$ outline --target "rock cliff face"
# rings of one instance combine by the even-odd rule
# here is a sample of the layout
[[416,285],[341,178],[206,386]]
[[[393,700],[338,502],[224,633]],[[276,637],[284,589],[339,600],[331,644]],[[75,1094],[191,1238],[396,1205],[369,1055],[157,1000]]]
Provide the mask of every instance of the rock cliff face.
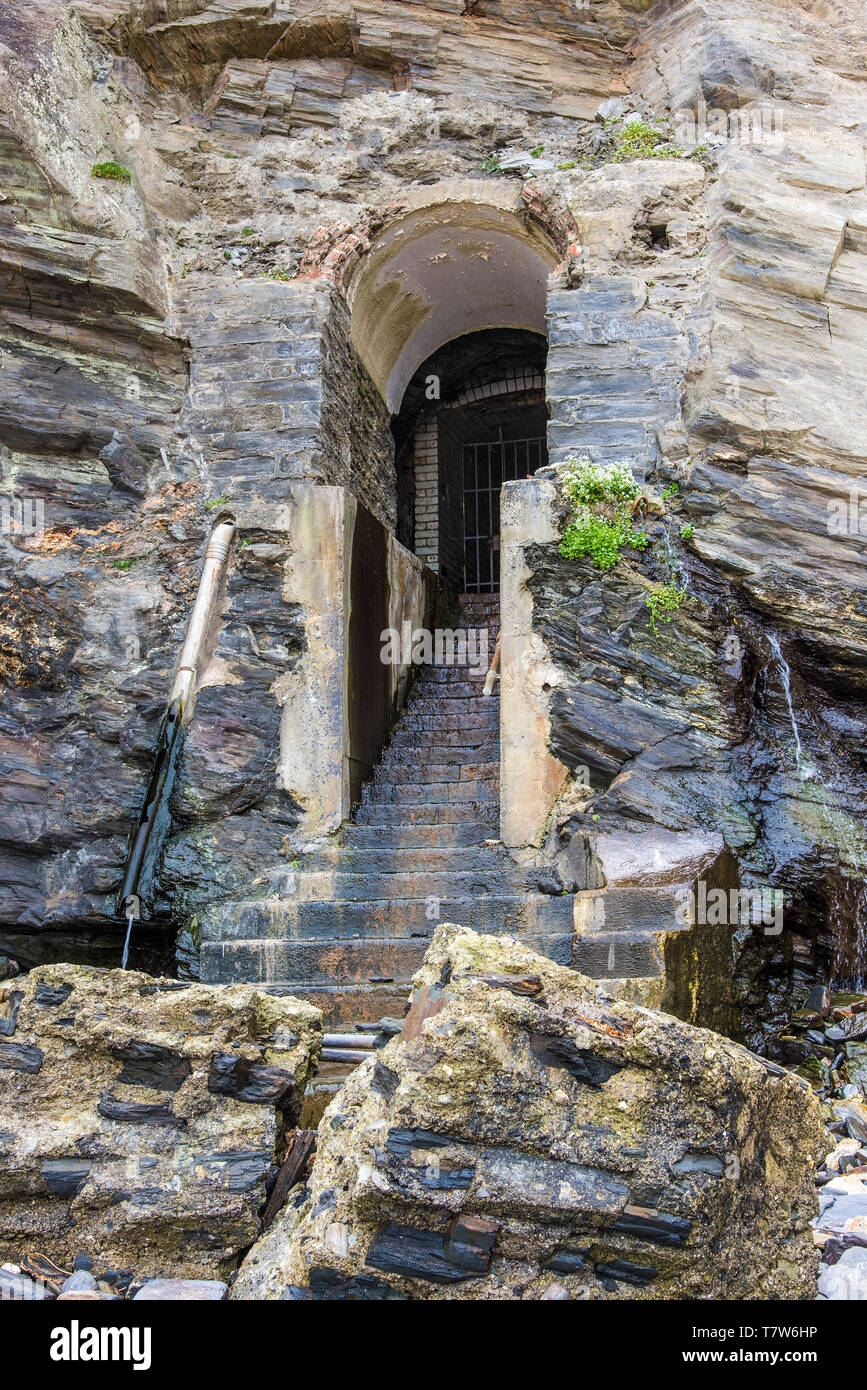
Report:
[[310,1005],[288,998],[275,999],[246,985],[215,988],[124,972],[59,965],[36,968],[20,981],[0,986],[0,1095],[2,1099],[0,1218],[0,1258],[14,1260],[32,1247],[67,1269],[78,1253],[99,1259],[102,1265],[184,1277],[216,1277],[231,1270],[260,1230],[260,1214],[278,1167],[287,1130],[298,1121],[306,1085],[315,1070],[321,1044],[321,1014]]
[[[135,939],[140,965],[168,965],[181,927],[192,959],[199,915],[217,899],[247,896],[258,874],[295,857],[302,796],[276,774],[287,688],[309,651],[308,616],[292,592],[291,491],[301,481],[346,486],[379,521],[394,526],[398,488],[389,414],[351,310],[370,249],[418,208],[472,208],[473,237],[493,207],[561,257],[549,284],[547,394],[552,462],[576,453],[625,461],[657,491],[677,482],[678,495],[643,564],[605,576],[540,546],[529,557],[534,629],[551,656],[550,748],[575,777],[556,808],[544,853],[566,882],[602,833],[679,831],[725,841],[741,883],[779,887],[787,902],[783,935],[737,932],[734,1003],[752,1039],[819,975],[858,973],[855,943],[863,925],[867,608],[863,370],[867,284],[864,73],[867,57],[857,1],[662,5],[484,0],[399,5],[392,0],[33,1],[3,8],[0,89],[0,466],[4,521],[0,538],[3,806],[0,816],[0,948],[26,965],[64,958],[115,964],[120,948],[115,900],[209,526],[231,509],[238,536],[222,617],[171,798],[172,823]],[[687,159],[619,145],[621,114],[661,121]],[[649,630],[645,582],[673,572],[690,595],[669,626]],[[107,161],[122,166],[119,180],[92,176]]]
[[816,1260],[809,1223],[815,1207],[812,1170],[825,1136],[818,1104],[802,1082],[724,1039],[649,1010],[615,1002],[599,986],[514,942],[442,925],[427,955],[401,1036],[356,1070],[322,1117],[316,1165],[306,1200],[293,1204],[245,1259],[232,1297],[304,1299],[814,1298]]

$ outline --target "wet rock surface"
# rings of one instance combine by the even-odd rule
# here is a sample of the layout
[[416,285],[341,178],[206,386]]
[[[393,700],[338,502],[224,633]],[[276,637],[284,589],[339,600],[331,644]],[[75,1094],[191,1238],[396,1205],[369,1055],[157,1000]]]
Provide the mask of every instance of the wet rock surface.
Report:
[[814,1222],[814,1240],[821,1256],[819,1297],[836,1300],[867,1299],[867,1041],[867,993],[834,992],[820,985],[815,987],[784,1030],[769,1043],[769,1053],[788,1063],[794,1072],[806,1079],[821,1103],[828,1132],[827,1152],[816,1176],[820,1211]]
[[0,986],[0,1147],[4,1174],[0,1191],[0,1257],[15,1264],[25,1252],[35,1251],[67,1273],[60,1292],[68,1296],[90,1294],[109,1279],[108,1271],[173,1277],[217,1277],[232,1269],[239,1255],[259,1234],[261,1212],[279,1168],[287,1133],[296,1122],[322,1046],[319,1010],[289,997],[274,998],[253,987],[186,985],[137,973],[54,964]]
[[309,1188],[296,1188],[279,1219],[246,1258],[232,1291],[233,1298],[303,1299],[771,1298],[815,1298],[817,1264],[810,1225],[816,1207],[812,1174],[825,1142],[820,1108],[805,1083],[729,1041],[656,1012],[614,1001],[593,983],[505,938],[479,936],[461,927],[439,927],[419,975],[403,1033],[355,1071],[326,1111],[320,1126],[318,1155]]

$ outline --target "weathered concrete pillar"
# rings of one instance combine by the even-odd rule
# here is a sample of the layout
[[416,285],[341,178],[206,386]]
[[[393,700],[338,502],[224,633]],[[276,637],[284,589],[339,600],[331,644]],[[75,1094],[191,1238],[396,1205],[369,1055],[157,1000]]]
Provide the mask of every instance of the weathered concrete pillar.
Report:
[[352,802],[360,797],[362,782],[370,776],[409,686],[409,651],[383,665],[383,632],[398,634],[432,623],[435,576],[343,487],[300,482],[292,486],[291,516],[288,525],[290,552],[282,597],[301,606],[304,628],[304,651],[295,668],[281,680],[278,695],[282,708],[278,784],[304,808],[298,836],[314,837],[334,830],[349,817]]
[[277,785],[291,793],[304,808],[303,833],[316,834],[336,829],[349,813],[349,787],[347,709],[347,603],[352,527],[357,503],[342,487],[295,483],[292,490],[294,504],[290,526],[291,553],[284,589],[285,600],[302,605],[305,631],[305,651],[295,670],[286,679],[281,692],[283,708]]
[[556,488],[549,480],[532,478],[504,484],[501,496],[501,838],[504,844],[513,848],[539,844],[554,803],[568,771],[549,751],[550,723],[548,713],[551,687],[560,680],[542,640],[532,629],[532,597],[526,586],[529,571],[523,550],[529,545],[551,543],[557,535],[554,508]]

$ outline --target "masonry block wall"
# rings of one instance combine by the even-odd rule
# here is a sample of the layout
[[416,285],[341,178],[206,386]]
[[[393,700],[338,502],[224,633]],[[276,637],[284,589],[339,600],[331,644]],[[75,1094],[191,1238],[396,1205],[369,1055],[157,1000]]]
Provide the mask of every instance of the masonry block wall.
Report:
[[678,421],[683,377],[688,357],[688,341],[666,314],[648,311],[645,283],[636,277],[598,275],[586,280],[578,289],[554,291],[548,299],[549,349],[547,379],[549,457],[556,464],[574,453],[586,453],[597,461],[627,460],[640,478],[656,465],[661,454],[660,437]]

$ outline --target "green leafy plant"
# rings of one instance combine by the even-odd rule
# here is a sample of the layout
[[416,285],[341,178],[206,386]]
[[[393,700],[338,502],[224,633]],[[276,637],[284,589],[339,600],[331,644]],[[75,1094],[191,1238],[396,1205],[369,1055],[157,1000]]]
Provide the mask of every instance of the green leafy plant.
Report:
[[662,496],[663,500],[668,500],[676,495],[679,489],[679,485],[676,481],[672,483],[663,491]]
[[204,505],[206,509],[212,509],[227,503],[227,498],[222,496],[205,502]]
[[557,169],[562,171],[574,169],[576,166],[576,161],[568,161],[566,162],[557,164]]
[[627,465],[616,463],[604,465],[596,464],[586,456],[567,460],[563,475],[564,491],[577,507],[605,503],[617,505],[634,500],[639,495],[639,487]]
[[658,127],[656,122],[648,122],[638,117],[633,117],[621,129],[616,139],[612,158],[614,162],[624,162],[632,160],[654,158],[678,158],[679,152],[668,144],[666,136]]
[[680,534],[683,539],[687,541],[693,538],[694,532],[694,526],[690,524],[685,524],[680,529]]
[[649,541],[645,532],[634,527],[632,516],[632,504],[640,492],[628,466],[621,464],[598,465],[586,457],[569,460],[563,474],[563,490],[573,507],[573,517],[561,535],[560,552],[565,558],[576,559],[589,555],[595,568],[605,571],[615,567],[625,546],[640,550],[645,549]]
[[241,236],[246,237],[256,235],[256,229],[252,227],[247,227],[242,229]]
[[491,153],[485,159],[481,168],[482,173],[492,174],[500,171],[502,155],[498,153]]
[[686,596],[686,589],[678,587],[674,580],[655,585],[646,596],[645,600],[650,612],[650,628],[654,633],[658,633],[658,622],[666,623],[671,621],[673,613],[681,606]]
[[91,174],[94,178],[110,180],[121,182],[131,182],[132,174],[128,168],[114,161],[101,162],[92,165]]
[[123,572],[128,572],[134,561],[130,558],[126,559],[120,559],[113,561],[113,567]]
[[540,158],[544,152],[544,145],[539,144],[529,151],[532,158]]
[[279,281],[288,281],[295,278],[298,273],[297,269],[283,266],[276,266],[267,273],[267,278]]

